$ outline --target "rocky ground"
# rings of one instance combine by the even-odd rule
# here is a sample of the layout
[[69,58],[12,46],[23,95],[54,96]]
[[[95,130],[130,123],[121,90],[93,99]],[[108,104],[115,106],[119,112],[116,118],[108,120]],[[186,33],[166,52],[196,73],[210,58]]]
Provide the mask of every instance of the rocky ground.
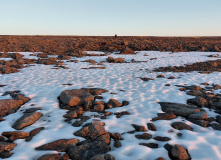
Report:
[[[92,52],[65,52],[65,54],[45,53],[0,53],[0,126],[1,130],[0,143],[0,157],[7,159],[63,160],[67,159],[98,160],[131,159],[155,159],[159,160],[168,159],[178,160],[201,159],[220,159],[221,121],[221,84],[220,75],[221,68],[220,53],[206,52],[179,53],[165,52],[138,52],[133,50],[142,38],[138,38],[136,43],[129,36],[126,43],[123,37],[111,38],[108,48],[105,48],[110,37],[103,37],[101,46],[109,51],[114,43],[120,46],[121,51],[116,53]],[[1,44],[16,37],[1,37]],[[68,37],[78,39],[80,47],[84,38],[78,37]],[[53,42],[60,37],[50,37]],[[208,46],[213,45],[217,41],[211,41]],[[17,41],[14,45],[20,47]],[[95,37],[94,44],[98,43]],[[158,38],[159,42],[165,40]],[[206,38],[200,41],[210,40]],[[45,37],[43,41],[49,38]],[[147,49],[142,47],[138,49]]]

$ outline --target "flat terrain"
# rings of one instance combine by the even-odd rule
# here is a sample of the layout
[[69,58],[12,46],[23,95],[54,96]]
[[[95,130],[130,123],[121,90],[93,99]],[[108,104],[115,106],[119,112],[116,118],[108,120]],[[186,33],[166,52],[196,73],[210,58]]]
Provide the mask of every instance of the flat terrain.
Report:
[[97,37],[87,36],[0,36],[0,52],[43,52],[60,54],[63,53],[75,54],[75,55],[79,54],[83,51],[103,51],[107,52],[120,51],[127,46],[132,49],[138,51],[148,50],[155,51],[169,51],[173,52],[182,51],[200,51],[221,52],[221,37],[129,37],[120,37],[115,38],[114,36],[102,36]]

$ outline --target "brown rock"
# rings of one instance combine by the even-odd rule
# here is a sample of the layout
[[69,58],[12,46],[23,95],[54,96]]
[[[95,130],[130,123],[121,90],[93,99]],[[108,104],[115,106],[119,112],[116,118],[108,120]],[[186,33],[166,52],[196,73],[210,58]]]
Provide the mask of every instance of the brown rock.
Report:
[[48,154],[44,155],[38,158],[37,160],[63,160],[60,154]]
[[179,130],[191,130],[192,132],[193,128],[186,124],[182,122],[175,122],[171,124],[172,127]]
[[33,140],[31,139],[41,131],[44,130],[44,127],[39,127],[41,128],[37,128],[31,131],[30,134],[26,139],[27,142],[31,140]]
[[0,152],[7,151],[9,151],[13,150],[13,149],[16,145],[16,143],[4,142],[0,142]]
[[61,91],[60,97],[59,95],[61,101],[65,104],[67,104],[71,106],[75,106],[85,104],[85,102],[90,101],[94,101],[94,96],[89,93],[86,91],[82,89],[74,89],[72,90],[66,90],[62,92]]
[[12,142],[17,139],[23,139],[29,136],[29,133],[20,131],[12,131],[10,132],[4,132],[3,131],[2,136],[4,136],[8,138],[8,141]]
[[152,135],[151,135],[147,133],[144,133],[140,135],[136,135],[134,136],[138,139],[146,139],[147,140],[152,138]]
[[75,139],[62,139],[49,143],[43,145],[36,148],[34,149],[39,150],[53,150],[61,152],[65,152],[66,151],[77,144],[79,141],[80,140],[73,138]]
[[152,139],[159,141],[163,141],[163,142],[171,140],[170,138],[166,137],[164,137],[158,136]]
[[127,47],[123,49],[122,49],[120,53],[121,54],[135,54],[135,52],[128,47]]
[[131,124],[135,129],[135,131],[142,131],[142,132],[147,130],[145,126],[140,126],[135,124]]
[[111,99],[109,100],[107,105],[112,107],[108,107],[110,108],[115,107],[122,107],[122,104],[118,101],[115,99]]
[[156,131],[156,126],[152,123],[148,123],[147,126],[149,130]]
[[23,128],[33,124],[34,123],[42,116],[42,113],[38,112],[34,112],[36,113],[24,113],[24,114],[21,118],[17,119],[15,123],[14,123],[12,127],[17,130],[21,130]]
[[189,160],[190,158],[190,157],[186,150],[181,146],[177,144],[176,143],[173,147],[172,152],[171,152],[173,156],[181,160]]
[[174,113],[160,113],[159,112],[158,117],[153,118],[152,121],[161,120],[168,120],[173,119],[177,117]]
[[23,103],[24,102],[20,100],[8,99],[3,99],[5,100],[0,100],[0,117],[3,117],[7,115],[15,112],[20,108]]
[[94,110],[98,112],[104,111],[105,106],[102,104],[98,104],[94,106]]
[[106,132],[102,125],[98,124],[86,124],[84,127],[74,133],[75,136],[79,136],[87,139],[93,139],[91,140],[95,139],[100,136],[104,134],[106,134]]
[[151,148],[155,149],[153,148],[159,148],[157,143],[141,143],[139,144],[147,147]]

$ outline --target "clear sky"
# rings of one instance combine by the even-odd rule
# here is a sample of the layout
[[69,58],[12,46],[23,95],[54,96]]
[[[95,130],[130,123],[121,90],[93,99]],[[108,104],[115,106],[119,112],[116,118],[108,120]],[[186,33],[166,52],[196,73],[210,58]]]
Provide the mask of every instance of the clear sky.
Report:
[[0,35],[112,35],[116,34],[121,35],[154,36],[221,36],[221,0],[0,0]]

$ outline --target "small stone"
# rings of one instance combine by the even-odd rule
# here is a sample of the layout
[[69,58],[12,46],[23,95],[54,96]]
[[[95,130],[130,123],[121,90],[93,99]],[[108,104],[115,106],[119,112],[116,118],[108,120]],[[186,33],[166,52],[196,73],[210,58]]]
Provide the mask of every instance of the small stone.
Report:
[[140,135],[136,135],[134,136],[138,139],[146,139],[147,140],[152,138],[152,135],[151,135],[147,133],[144,133]]
[[149,130],[156,131],[156,126],[152,123],[148,123],[147,126]]
[[176,129],[181,130],[191,130],[192,132],[193,128],[186,124],[182,122],[174,122],[174,124],[173,122],[171,126]]
[[119,148],[122,146],[120,140],[119,142],[118,140],[114,142],[114,147]]
[[155,149],[153,148],[159,148],[157,143],[141,143],[139,144],[147,147],[151,148]]
[[181,145],[175,144],[173,147],[172,151],[171,152],[174,157],[182,160],[189,160],[190,158],[189,154],[187,152]]
[[135,131],[141,131],[142,132],[147,130],[145,126],[140,126],[135,124],[131,124],[135,129]]
[[166,137],[156,136],[158,137],[152,138],[155,140],[164,142],[167,141],[172,140],[170,138]]

